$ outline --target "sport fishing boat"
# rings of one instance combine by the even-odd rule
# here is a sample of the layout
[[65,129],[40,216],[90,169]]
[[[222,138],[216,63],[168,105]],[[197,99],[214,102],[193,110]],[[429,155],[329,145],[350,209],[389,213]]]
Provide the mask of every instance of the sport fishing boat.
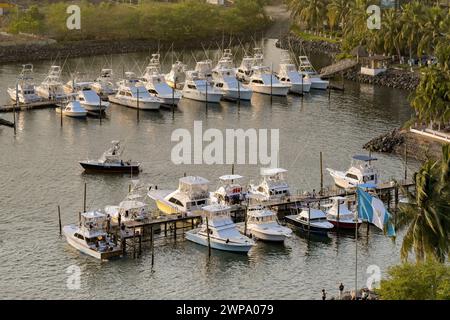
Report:
[[150,95],[149,91],[145,87],[139,80],[133,72],[126,72],[125,75],[126,78],[118,83],[119,88],[117,94],[109,97],[109,101],[117,104],[132,108],[146,110],[159,110],[162,101],[158,98]]
[[194,229],[186,232],[185,235],[186,239],[195,243],[208,247],[208,242],[212,249],[234,252],[247,253],[256,244],[253,240],[241,234],[236,225],[232,220],[230,214],[230,207],[223,205],[217,204],[203,207],[203,222],[200,228]]
[[81,104],[83,108],[87,111],[96,113],[100,112],[100,108],[104,112],[109,106],[109,102],[103,102],[98,94],[91,88],[92,82],[85,81],[79,82],[75,78],[67,83],[64,87],[64,91],[68,94],[73,94]]
[[286,197],[290,196],[289,186],[285,179],[285,175],[287,170],[280,168],[262,168],[261,171],[261,175],[263,178],[262,182],[258,185],[250,184],[249,193],[249,197],[256,200],[264,201],[280,199]]
[[179,61],[177,61],[171,66],[171,71],[167,74],[165,76],[166,83],[172,88],[178,89],[182,89],[184,87],[185,77],[186,65]]
[[254,64],[254,58],[255,57],[247,55],[243,57],[241,64],[237,69],[236,72],[236,78],[244,83],[249,83],[250,81],[250,77],[252,76],[253,72],[252,68]]
[[103,260],[121,256],[122,252],[120,247],[112,238],[108,233],[106,229],[107,225],[107,219],[106,215],[98,211],[93,211],[89,212],[81,213],[81,220],[79,225],[69,225],[63,227],[63,233],[68,243],[73,247],[83,253],[98,259]]
[[279,67],[279,71],[276,76],[282,84],[290,85],[290,92],[301,94],[304,92],[310,92],[311,86],[311,82],[309,78],[299,73],[295,65],[291,60],[289,54],[286,52],[284,55]]
[[101,72],[100,76],[91,84],[91,88],[103,99],[105,99],[114,94],[117,92],[117,89],[113,82],[113,70],[111,69],[102,69]]
[[252,90],[257,93],[270,95],[277,96],[287,96],[291,85],[284,84],[279,81],[274,75],[271,69],[263,64],[264,58],[262,52],[256,52],[254,56],[254,63],[252,67],[252,74],[250,77],[249,85]]
[[329,81],[321,79],[320,76],[314,68],[310,62],[307,56],[300,56],[299,59],[299,73],[305,76],[305,79],[309,80],[311,83],[311,89],[325,90],[327,89],[329,85]]
[[261,206],[256,206],[254,207],[250,207],[247,211],[247,226],[245,226],[245,223],[240,223],[239,228],[242,233],[254,239],[273,242],[283,242],[287,238],[291,236],[292,230],[286,227],[280,225],[277,220],[277,216],[275,212]]
[[66,116],[74,118],[85,118],[87,115],[87,111],[86,111],[78,100],[72,100],[74,101],[70,101],[67,103],[62,103],[61,107],[58,107],[55,109],[57,113],[61,113],[61,111],[64,116]]
[[62,100],[67,99],[69,95],[64,92],[63,84],[60,79],[62,70],[60,66],[51,66],[50,70],[47,76],[44,80],[40,85],[36,87],[36,91],[37,95],[45,99],[50,100]]
[[167,84],[165,77],[161,72],[160,59],[160,54],[153,54],[150,63],[147,67],[143,76],[141,80],[151,95],[156,97],[160,99],[162,104],[167,105],[178,105],[181,98],[181,93],[177,90],[175,90]]
[[219,103],[222,97],[222,91],[214,87],[212,83],[205,78],[200,78],[198,71],[192,70],[186,72],[186,79],[182,93],[182,97],[193,100],[198,101],[213,103]]
[[224,54],[216,66],[212,71],[212,76],[216,89],[221,90],[223,94],[223,99],[234,100],[251,100],[253,92],[248,86],[242,84],[237,80],[233,66],[232,54],[230,49],[225,49]]
[[368,183],[377,185],[379,180],[379,176],[377,171],[372,164],[372,162],[378,160],[375,158],[370,156],[362,155],[354,155],[352,161],[350,168],[345,172],[334,170],[327,167],[327,170],[333,178],[336,185],[344,189],[350,189],[354,188],[358,185]]
[[122,160],[123,149],[120,144],[120,141],[111,141],[112,146],[106,151],[103,154],[98,160],[92,160],[80,161],[80,165],[88,172],[120,173],[124,173],[139,174],[140,170],[140,163],[131,160],[127,161]]
[[228,205],[238,203],[245,199],[246,194],[243,187],[239,183],[235,182],[243,178],[243,176],[239,175],[231,174],[233,175],[225,175],[218,178],[221,182],[221,186],[215,191],[211,195],[211,201],[221,204],[226,204]]
[[355,228],[359,228],[363,221],[360,219],[355,220],[355,213],[349,210],[348,203],[348,199],[345,197],[333,197],[329,199],[333,200],[330,206],[329,204],[329,208],[326,213],[327,220],[335,226],[335,228],[342,229],[350,229],[354,230]]
[[7,91],[11,99],[15,102],[18,97],[19,103],[26,104],[37,102],[43,100],[37,95],[35,90],[35,86],[33,82],[33,64],[26,64],[22,66],[22,70],[19,76],[17,86],[17,93],[15,88],[8,88]]
[[302,211],[298,214],[285,216],[285,221],[300,231],[321,234],[326,234],[334,228],[334,225],[327,220],[326,214],[322,211],[318,209],[310,208],[304,208],[302,209],[297,207],[293,209],[300,210]]
[[210,195],[208,189],[209,181],[201,177],[195,176],[188,176],[179,179],[179,184],[178,189],[174,191],[153,189],[148,192],[148,196],[155,201],[158,208],[162,213],[170,215],[172,214],[193,215],[198,214],[204,206],[208,205]]

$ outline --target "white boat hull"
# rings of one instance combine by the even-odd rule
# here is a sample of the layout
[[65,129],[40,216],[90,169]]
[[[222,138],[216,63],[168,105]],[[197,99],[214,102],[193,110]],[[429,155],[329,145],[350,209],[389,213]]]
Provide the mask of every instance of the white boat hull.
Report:
[[[85,118],[87,115],[87,111],[63,111],[63,115],[68,117],[77,118]],[[59,113],[61,113],[61,108],[56,108],[56,112]]]
[[170,106],[174,104],[174,105],[178,105],[181,99],[181,97],[176,95],[175,96],[173,99],[172,96],[165,96],[157,95],[157,96],[160,100],[162,105]]
[[311,83],[309,82],[304,82],[303,85],[300,83],[292,83],[289,91],[293,93],[301,94],[302,92],[306,92],[306,93],[310,92],[311,87]]
[[[218,240],[210,237],[210,242],[211,248],[217,250],[234,252],[247,253],[253,247],[254,243],[230,243],[232,242],[227,243],[223,240]],[[199,229],[193,229],[195,230],[188,231],[185,235],[186,239],[195,243],[208,247],[208,241],[207,236],[205,236],[198,234]]]
[[206,92],[204,92],[196,90],[188,89],[184,89],[183,92],[183,98],[185,98],[197,101],[213,103],[219,103],[222,97],[222,92],[215,92],[213,91],[208,93],[206,98]]
[[329,82],[324,80],[322,80],[318,78],[315,78],[311,79],[311,89],[318,90],[327,90],[329,85]]
[[80,104],[81,104],[84,109],[91,112],[95,112],[106,111],[106,110],[109,106],[109,103],[107,102],[102,103],[101,107],[98,105],[90,104],[81,102]]
[[[28,95],[24,95],[21,93],[18,94],[19,100],[19,102],[23,104],[27,104],[41,101],[41,99],[38,95],[34,94]],[[11,100],[16,101],[16,90],[9,87],[7,91],[11,99]]]
[[330,169],[326,169],[328,170],[335,183],[338,187],[345,189],[350,189],[355,187],[358,183],[345,177],[345,173],[343,172]]
[[[115,96],[110,96],[109,99],[110,102],[132,108],[136,109],[138,108],[138,104],[136,99],[128,99],[118,98]],[[144,101],[140,100],[139,103],[139,109],[142,110],[157,110],[160,108],[161,102],[159,101]]]
[[266,85],[250,84],[250,86],[253,91],[254,92],[262,94],[277,96],[287,96],[288,93],[290,88],[289,86],[285,85],[279,86],[281,85],[275,85],[271,87],[270,85]]
[[236,100],[244,100],[248,101],[252,99],[253,91],[246,89],[240,89],[242,90],[234,89],[223,89],[222,91],[224,100],[225,99]]

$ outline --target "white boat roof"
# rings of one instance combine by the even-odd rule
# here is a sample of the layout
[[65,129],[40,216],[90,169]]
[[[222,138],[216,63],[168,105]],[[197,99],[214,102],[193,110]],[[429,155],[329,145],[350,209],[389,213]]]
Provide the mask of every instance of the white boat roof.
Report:
[[102,213],[98,211],[90,211],[81,214],[82,216],[83,217],[87,219],[92,219],[105,218],[105,214]]
[[236,180],[241,179],[244,177],[240,175],[224,175],[218,178],[223,181]]
[[146,204],[142,202],[138,201],[128,200],[124,201],[122,201],[119,206],[120,206],[121,209],[125,210],[129,210],[142,208],[146,206]]
[[281,168],[261,168],[261,175],[264,176],[273,176],[278,174],[287,172],[288,170]]
[[322,211],[318,209],[311,208],[310,211],[310,213],[308,213],[308,209],[304,209],[300,214],[300,217],[307,218],[308,218],[308,214],[310,217],[310,219],[315,219],[326,218],[326,214]]
[[334,197],[331,197],[330,200],[337,200],[335,201],[344,200],[348,200],[346,197],[338,196]]
[[191,185],[202,185],[209,184],[209,182],[207,179],[197,176],[186,176],[188,177],[183,177],[179,179],[179,182],[184,184]]
[[209,205],[202,207],[202,210],[208,212],[212,213],[216,212],[220,212],[227,211],[231,209],[232,208],[226,205],[220,204],[211,204],[213,205]]
[[275,214],[276,213],[268,209],[262,208],[250,208],[247,214],[250,216],[255,217],[263,217],[274,216]]

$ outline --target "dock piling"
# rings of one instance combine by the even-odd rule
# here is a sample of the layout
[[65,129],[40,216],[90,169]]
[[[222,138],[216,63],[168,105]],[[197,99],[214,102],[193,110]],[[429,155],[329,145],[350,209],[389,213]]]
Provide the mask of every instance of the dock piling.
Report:
[[62,234],[62,229],[61,216],[60,209],[60,205],[58,205],[58,212],[59,228],[59,233],[61,237]]
[[206,220],[207,232],[208,249],[208,256],[211,257],[211,248],[210,237],[210,233],[208,217],[205,217]]
[[322,197],[323,193],[323,155],[321,150],[320,155],[320,194]]
[[84,190],[83,205],[83,211],[85,214],[86,210],[86,205],[87,189],[87,184],[85,181],[84,186]]

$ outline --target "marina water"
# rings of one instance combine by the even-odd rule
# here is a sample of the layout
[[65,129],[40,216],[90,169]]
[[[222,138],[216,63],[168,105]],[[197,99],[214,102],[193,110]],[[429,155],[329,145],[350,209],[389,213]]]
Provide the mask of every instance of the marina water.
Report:
[[[204,128],[231,129],[280,129],[280,166],[289,170],[288,181],[293,192],[320,190],[320,172],[319,153],[323,152],[324,168],[348,169],[352,154],[363,153],[362,145],[372,138],[402,125],[412,115],[407,100],[408,92],[392,89],[345,82],[345,92],[333,91],[329,102],[327,92],[312,92],[302,97],[290,95],[286,98],[272,98],[255,94],[251,104],[224,102],[206,107],[205,103],[183,100],[175,111],[140,112],[140,122],[136,122],[136,110],[112,105],[106,119],[89,118],[85,120],[65,118],[61,129],[59,116],[52,108],[18,113],[18,130],[15,138],[11,128],[0,127],[1,190],[0,195],[0,250],[1,298],[160,299],[248,299],[257,298],[280,299],[320,299],[322,287],[335,296],[342,281],[348,290],[353,288],[355,275],[355,236],[331,234],[326,240],[305,239],[295,234],[282,245],[258,243],[248,256],[214,251],[209,260],[207,249],[190,242],[167,239],[165,245],[155,246],[155,267],[151,269],[149,250],[144,250],[142,257],[103,262],[81,255],[59,236],[57,206],[61,206],[63,224],[75,222],[82,208],[83,186],[87,182],[87,206],[91,209],[118,204],[127,194],[130,176],[88,175],[83,173],[77,161],[100,156],[111,140],[121,140],[125,147],[126,157],[141,161],[144,172],[138,178],[164,189],[176,189],[179,178],[185,173],[204,177],[211,181],[211,190],[219,184],[218,177],[231,172],[231,166],[222,165],[175,165],[170,162],[172,132],[180,127],[192,130],[195,119],[203,122]],[[373,227],[367,237],[363,226],[358,237],[358,282],[361,288],[372,274],[366,272],[369,266],[376,264],[384,275],[388,266],[398,263],[402,234],[394,243]],[[64,67],[66,82],[70,73],[86,70],[93,80],[102,68],[112,65],[118,79],[123,71],[133,70],[139,75],[148,62],[146,54],[129,54],[67,60]],[[377,154],[381,180],[402,179],[404,170],[403,158],[394,155]],[[14,85],[20,66],[16,64],[0,65],[0,104],[9,103],[5,89]],[[259,181],[259,166],[237,165],[234,171],[246,177],[246,183]],[[267,40],[264,47],[267,64],[273,63],[276,71],[279,53],[272,40]],[[42,81],[51,61],[35,62],[36,82]],[[79,290],[70,286],[71,276],[71,267],[81,271]],[[191,52],[175,52],[192,68],[194,63]],[[170,52],[164,59],[163,71],[168,72],[172,59]],[[327,59],[311,55],[313,62],[324,65]],[[324,169],[325,185],[332,185],[332,180]],[[417,168],[417,164],[410,160],[408,167],[410,173]],[[205,58],[203,50],[194,53],[198,60]],[[1,114],[5,118],[12,118],[12,114]],[[211,59],[215,52],[210,50]]]

